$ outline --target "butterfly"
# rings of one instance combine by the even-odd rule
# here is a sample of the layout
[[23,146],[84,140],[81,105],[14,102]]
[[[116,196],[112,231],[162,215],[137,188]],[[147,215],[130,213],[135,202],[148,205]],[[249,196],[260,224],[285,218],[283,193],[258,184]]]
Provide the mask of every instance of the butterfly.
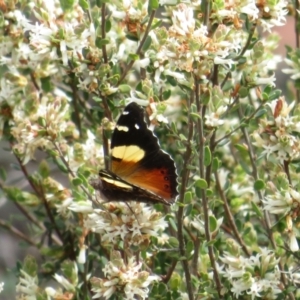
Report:
[[144,111],[136,102],[130,102],[125,108],[118,120],[112,135],[111,144],[111,163],[110,170],[103,169],[99,171],[99,178],[96,183],[92,184],[94,188],[100,192],[101,198],[106,201],[133,201],[151,203],[161,203],[165,205],[171,205],[178,194],[177,189],[177,177],[175,164],[171,156],[161,149],[157,138],[148,127],[144,118]]

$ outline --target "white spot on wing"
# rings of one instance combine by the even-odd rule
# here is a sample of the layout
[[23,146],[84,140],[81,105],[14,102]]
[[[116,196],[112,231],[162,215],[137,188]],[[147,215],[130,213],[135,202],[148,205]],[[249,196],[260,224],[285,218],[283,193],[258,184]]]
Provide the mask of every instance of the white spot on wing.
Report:
[[117,125],[116,128],[117,130],[127,132],[129,131],[129,128],[125,126],[123,126]]
[[123,111],[122,115],[128,115],[130,113],[127,111]]
[[135,124],[135,128],[137,129],[141,129],[140,128],[138,124]]

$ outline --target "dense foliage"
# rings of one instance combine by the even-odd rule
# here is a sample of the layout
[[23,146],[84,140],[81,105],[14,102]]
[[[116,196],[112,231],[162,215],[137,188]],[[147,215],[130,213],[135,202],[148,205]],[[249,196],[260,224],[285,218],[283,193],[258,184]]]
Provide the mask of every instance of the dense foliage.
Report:
[[[38,259],[28,256],[15,268],[17,299],[234,299],[300,299],[299,247],[297,239],[299,233],[300,191],[298,165],[300,154],[300,100],[298,91],[285,95],[275,87],[275,70],[283,58],[273,54],[279,39],[272,31],[276,26],[284,26],[288,13],[298,19],[298,4],[284,0],[213,1],[139,0],[108,1],[66,0],[0,0],[0,137],[8,144],[8,150],[17,160],[16,167],[30,186],[23,188],[6,176],[7,170],[0,168],[0,195],[18,207],[30,229],[30,236],[16,228],[13,219],[0,220],[0,226],[40,252]],[[118,116],[129,101],[134,101],[143,106],[164,150],[174,158],[178,171],[178,199],[169,209],[161,204],[152,205],[134,202],[103,202],[90,184],[90,179],[97,178],[98,170],[109,165],[109,141]],[[282,71],[290,74],[296,90],[299,86],[300,52],[288,47],[286,62],[290,68]],[[38,168],[32,172],[29,167],[33,160],[38,161]],[[0,289],[6,289],[6,281],[1,279]],[[300,26],[296,23],[295,36]]]

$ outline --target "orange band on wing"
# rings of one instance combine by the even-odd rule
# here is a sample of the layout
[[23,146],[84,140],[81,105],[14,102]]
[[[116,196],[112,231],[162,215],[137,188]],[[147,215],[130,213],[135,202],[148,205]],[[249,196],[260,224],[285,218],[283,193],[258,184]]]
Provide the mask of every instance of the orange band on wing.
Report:
[[138,164],[128,161],[123,160],[121,161],[112,161],[112,171],[117,175],[127,182],[135,185],[150,191],[160,196],[165,199],[169,200],[174,198],[173,195],[177,193],[173,190],[176,188],[171,186],[171,181],[168,175],[168,170],[165,168],[159,168],[149,169],[141,168]]

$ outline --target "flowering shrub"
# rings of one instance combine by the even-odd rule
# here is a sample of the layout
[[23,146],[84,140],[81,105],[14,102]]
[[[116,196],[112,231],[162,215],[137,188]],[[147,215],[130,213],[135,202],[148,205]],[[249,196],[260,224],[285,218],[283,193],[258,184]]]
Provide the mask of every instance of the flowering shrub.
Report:
[[[287,14],[298,15],[298,5],[288,1],[210,1],[138,0],[109,1],[63,0],[0,0],[0,137],[16,160],[19,172],[29,185],[26,189],[6,176],[7,170],[0,166],[0,196],[20,208],[24,222],[30,224],[31,233],[27,235],[8,220],[0,220],[0,225],[40,252],[39,260],[28,255],[15,269],[17,299],[277,299],[299,299],[299,237],[300,191],[298,162],[300,153],[300,100],[298,90],[295,96],[285,96],[275,87],[277,64],[285,59],[274,54],[279,39],[272,31],[277,26],[285,26]],[[118,116],[126,104],[132,101],[144,106],[151,128],[155,128],[162,146],[175,160],[179,174],[177,202],[169,208],[159,204],[154,205],[134,202],[103,202],[90,184],[100,169],[109,168],[109,141]],[[288,47],[286,62],[290,69],[283,69],[294,81],[295,89],[299,88],[299,51]],[[5,293],[7,285],[0,277],[0,292]],[[32,171],[31,162],[38,161],[38,167]]]

